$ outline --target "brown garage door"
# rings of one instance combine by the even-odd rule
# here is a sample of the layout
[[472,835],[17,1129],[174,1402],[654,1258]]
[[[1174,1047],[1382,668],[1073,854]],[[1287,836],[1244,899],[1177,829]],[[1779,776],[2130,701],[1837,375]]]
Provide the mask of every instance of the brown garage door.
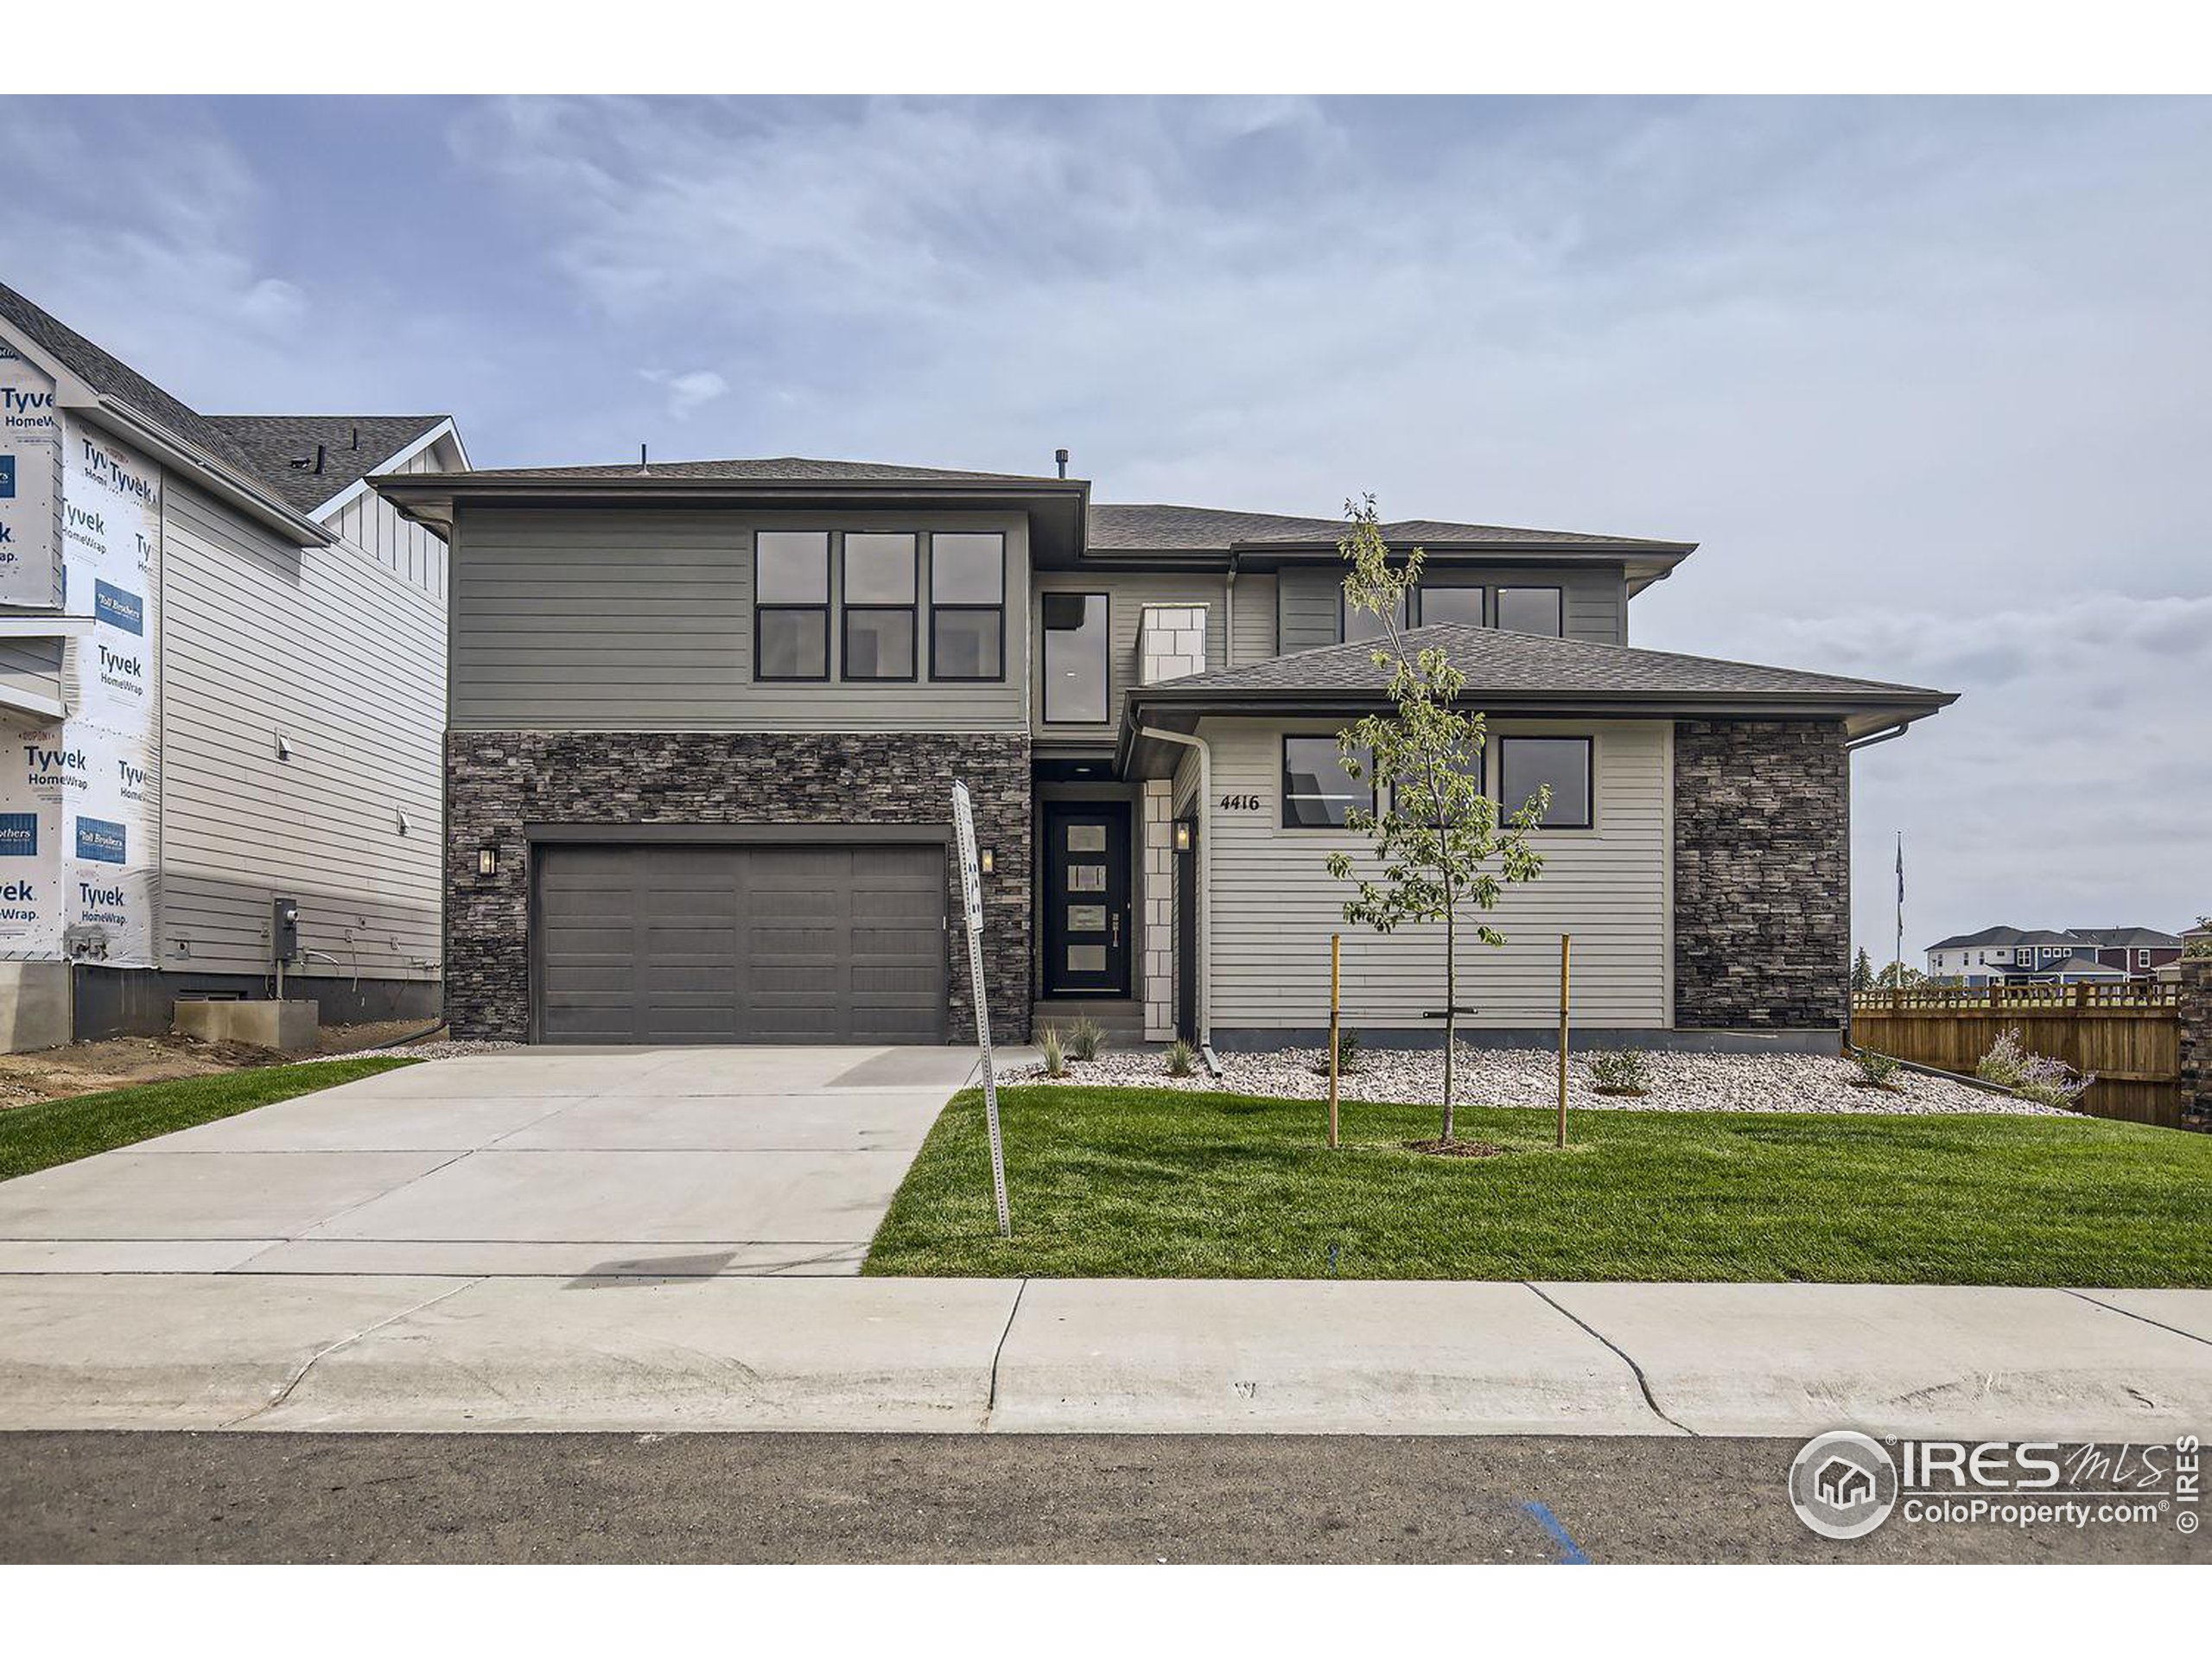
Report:
[[945,850],[938,846],[770,847],[654,844],[606,846],[550,844],[534,849],[537,884],[534,988],[538,1039],[548,1043],[939,1043],[946,1037]]

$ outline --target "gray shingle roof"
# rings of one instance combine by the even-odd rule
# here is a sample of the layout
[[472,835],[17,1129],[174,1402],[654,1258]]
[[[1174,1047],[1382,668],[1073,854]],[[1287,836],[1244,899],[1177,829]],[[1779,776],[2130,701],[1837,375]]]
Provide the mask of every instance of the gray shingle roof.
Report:
[[175,436],[258,480],[264,475],[224,431],[178,399],[60,321],[15,289],[0,283],[0,314],[98,393],[119,399]]
[[2110,926],[2092,928],[2073,928],[2066,931],[2069,936],[2099,946],[2116,948],[2179,948],[2183,941],[2177,934],[2145,926]]
[[1010,484],[1060,483],[1064,480],[1042,476],[925,467],[886,463],[791,457],[771,457],[653,462],[641,469],[638,463],[478,470],[468,475],[473,483],[610,480],[614,480],[647,477],[715,480],[779,482],[898,481]]
[[[406,416],[211,416],[205,417],[250,461],[253,470],[291,506],[308,513],[353,484],[403,448],[449,417],[433,414]],[[324,446],[323,472],[312,470],[317,444]]]
[[[1093,503],[1089,513],[1089,543],[1093,549],[1159,551],[1224,550],[1231,546],[1334,544],[1347,527],[1344,518],[1308,518],[1160,504],[1133,505]],[[1577,532],[1416,519],[1393,521],[1380,526],[1386,541],[1394,545],[1460,543],[1516,546],[1685,548],[1688,544]]]
[[[1440,623],[1410,630],[1402,637],[1410,650],[1440,646],[1467,680],[1470,696],[1486,693],[1589,695],[1662,699],[1672,696],[1897,701],[1921,700],[1932,706],[1949,702],[1955,695],[1923,688],[1573,639],[1514,632],[1461,623]],[[1241,667],[1184,677],[1134,693],[1141,700],[1234,700],[1248,696],[1313,695],[1378,696],[1386,690],[1389,672],[1374,663],[1372,644],[1357,641],[1305,651]]]

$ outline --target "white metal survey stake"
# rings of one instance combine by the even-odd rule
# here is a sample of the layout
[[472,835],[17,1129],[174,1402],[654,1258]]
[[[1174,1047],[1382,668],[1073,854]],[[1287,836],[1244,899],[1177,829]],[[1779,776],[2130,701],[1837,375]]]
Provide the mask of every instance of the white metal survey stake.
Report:
[[999,1234],[1010,1237],[1010,1219],[992,1046],[990,1039],[984,976],[982,932],[983,921],[981,880],[970,796],[963,780],[953,783],[953,803],[969,946],[970,984],[983,1080],[991,1167]]

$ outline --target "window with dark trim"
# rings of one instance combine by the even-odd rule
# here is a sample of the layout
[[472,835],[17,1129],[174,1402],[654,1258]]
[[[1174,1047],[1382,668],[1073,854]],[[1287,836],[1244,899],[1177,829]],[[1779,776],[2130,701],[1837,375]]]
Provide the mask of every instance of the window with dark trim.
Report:
[[913,681],[917,677],[918,537],[911,533],[847,532],[842,541],[841,675],[847,681]]
[[931,539],[931,679],[939,681],[1001,681],[1004,679],[1005,537],[998,533],[935,533]]
[[1106,594],[1046,592],[1038,595],[1042,635],[1041,661],[1043,721],[1049,724],[1103,724],[1109,719],[1109,600]]
[[[1346,643],[1387,639],[1387,632],[1383,619],[1373,612],[1352,607],[1339,585],[1338,600],[1340,616],[1339,639]],[[1402,631],[1408,626],[1402,597],[1397,606],[1394,620]]]
[[755,536],[753,678],[762,681],[824,681],[830,677],[829,649],[830,580],[830,537],[826,531],[761,531]]
[[1588,829],[1593,824],[1592,741],[1588,737],[1507,736],[1496,739],[1498,750],[1498,798],[1501,814],[1509,817],[1520,811],[1541,787],[1549,786],[1551,795],[1540,826],[1548,829]]
[[1281,823],[1287,829],[1341,829],[1348,826],[1350,810],[1357,806],[1373,811],[1376,799],[1370,769],[1363,765],[1363,776],[1355,780],[1346,770],[1336,736],[1286,735],[1282,741]]
[[1556,587],[1499,587],[1496,597],[1496,626],[1499,630],[1559,637],[1563,635],[1563,590]]
[[1479,626],[1486,625],[1485,588],[1482,585],[1446,582],[1423,582],[1417,588],[1421,625],[1454,622]]

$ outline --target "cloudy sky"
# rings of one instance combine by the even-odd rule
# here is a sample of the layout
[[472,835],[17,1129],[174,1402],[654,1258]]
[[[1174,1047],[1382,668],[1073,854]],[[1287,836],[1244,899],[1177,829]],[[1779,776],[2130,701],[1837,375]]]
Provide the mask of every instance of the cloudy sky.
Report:
[[2202,100],[866,102],[41,101],[0,102],[11,183],[0,202],[0,275],[204,410],[454,410],[479,464],[787,453],[1040,472],[1065,444],[1100,497],[1322,514],[1371,489],[1386,513],[1698,539],[1703,550],[1634,608],[1635,643],[1937,685],[1966,694],[1951,711],[1854,762],[1857,935],[1887,955],[1893,835],[1907,836],[1909,955],[1943,932],[1989,925],[2179,924],[2212,906],[2212,103]]

